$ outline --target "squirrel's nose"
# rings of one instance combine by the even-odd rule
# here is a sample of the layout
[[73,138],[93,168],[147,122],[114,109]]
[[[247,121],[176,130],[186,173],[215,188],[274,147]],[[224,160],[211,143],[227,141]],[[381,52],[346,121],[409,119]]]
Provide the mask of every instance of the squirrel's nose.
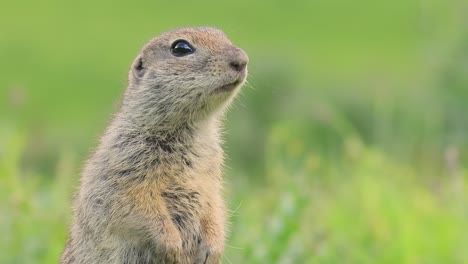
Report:
[[249,59],[247,55],[243,50],[236,47],[235,47],[232,52],[231,57],[229,64],[230,67],[234,70],[240,72],[244,71],[248,63]]
[[243,60],[234,60],[230,62],[230,67],[235,70],[239,72],[240,72],[244,70],[247,64],[247,61]]

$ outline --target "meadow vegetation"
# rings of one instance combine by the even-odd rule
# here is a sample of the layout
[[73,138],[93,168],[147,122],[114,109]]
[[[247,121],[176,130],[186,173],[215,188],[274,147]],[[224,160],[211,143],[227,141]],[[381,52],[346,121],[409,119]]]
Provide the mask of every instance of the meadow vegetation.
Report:
[[230,230],[224,263],[468,263],[468,61],[467,3],[461,0],[331,1],[298,1],[276,2],[242,0],[228,3],[213,1],[187,3],[144,1],[127,2],[91,1],[60,2],[50,1],[45,2],[6,2],[0,13],[0,263],[56,263],[66,240],[71,211],[70,205],[82,166],[119,102],[129,64],[142,44],[151,37],[170,28],[188,25],[212,25],[222,28],[236,44],[245,49],[250,55],[249,82],[226,117],[225,142],[227,155],[226,178],[226,199],[231,210]]

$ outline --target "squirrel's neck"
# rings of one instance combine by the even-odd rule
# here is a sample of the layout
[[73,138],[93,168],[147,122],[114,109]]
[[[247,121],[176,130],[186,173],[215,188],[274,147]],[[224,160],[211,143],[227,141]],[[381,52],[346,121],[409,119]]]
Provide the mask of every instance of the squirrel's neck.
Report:
[[210,156],[222,156],[222,150],[220,144],[219,125],[216,117],[198,123],[175,127],[171,130],[158,128],[142,127],[126,118],[117,116],[108,128],[92,160],[95,162],[93,167],[99,167],[101,171],[91,174],[110,175],[119,175],[125,177],[144,177],[149,169],[157,167],[169,167],[172,169],[183,169],[187,166],[198,163],[197,159],[209,159]]
[[149,116],[144,118],[139,115],[134,115],[123,112],[119,112],[114,119],[108,129],[107,134],[114,135],[125,138],[136,138],[140,140],[145,139],[150,142],[157,141],[164,141],[173,144],[183,143],[188,146],[189,146],[192,141],[198,137],[204,137],[207,135],[216,137],[220,134],[218,133],[220,126],[219,117],[216,113],[198,120],[184,119],[174,120],[162,118],[158,116],[153,117]]

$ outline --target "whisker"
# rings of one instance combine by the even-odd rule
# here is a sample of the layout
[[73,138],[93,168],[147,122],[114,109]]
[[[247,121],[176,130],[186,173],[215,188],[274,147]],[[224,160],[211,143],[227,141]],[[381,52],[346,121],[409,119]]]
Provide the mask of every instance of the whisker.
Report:
[[223,255],[224,258],[231,264],[232,264],[232,263],[226,255]]

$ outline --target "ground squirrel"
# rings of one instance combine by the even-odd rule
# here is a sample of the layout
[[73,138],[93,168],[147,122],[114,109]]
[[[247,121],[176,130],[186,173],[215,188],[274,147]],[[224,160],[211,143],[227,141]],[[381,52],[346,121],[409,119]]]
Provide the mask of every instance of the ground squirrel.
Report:
[[246,79],[248,56],[243,50],[233,45],[222,31],[214,28],[202,27],[179,29],[162,34],[147,43],[132,64],[121,107],[101,139],[98,147],[84,168],[79,189],[74,202],[74,213],[69,239],[62,256],[61,263],[197,263],[219,263],[223,253],[225,234],[226,211],[222,195],[222,181],[221,174],[223,159],[220,135],[220,120],[224,111]]

